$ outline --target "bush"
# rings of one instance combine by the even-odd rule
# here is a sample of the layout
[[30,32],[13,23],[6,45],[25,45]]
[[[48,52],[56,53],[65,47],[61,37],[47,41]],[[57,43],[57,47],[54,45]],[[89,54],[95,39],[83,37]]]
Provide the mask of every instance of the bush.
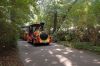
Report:
[[66,40],[70,42],[73,41],[77,41],[76,38],[75,33],[73,32],[68,32],[66,36]]
[[90,43],[92,42],[75,42],[77,43],[72,43],[71,46],[78,49],[88,50],[94,52],[98,53],[99,55],[100,53],[100,47],[98,46],[94,46]]
[[93,46],[87,42],[77,42],[73,44],[73,48],[74,47],[78,49],[85,49],[86,50],[91,49],[90,46]]
[[53,36],[54,36],[53,40],[54,39],[58,41],[70,41],[68,42],[73,41],[77,40],[76,39],[75,33],[72,31],[58,31],[60,32],[56,32]]
[[100,46],[92,46],[94,45],[90,42],[71,42],[65,41],[61,41],[57,43],[68,47],[75,48],[81,50],[88,50],[95,53],[100,54]]
[[60,31],[53,34],[53,40],[56,41],[65,41],[66,39],[65,35],[66,37],[66,33],[64,31]]
[[10,48],[16,47],[17,36],[17,32],[13,25],[10,24],[6,22],[0,22],[0,49],[12,49]]

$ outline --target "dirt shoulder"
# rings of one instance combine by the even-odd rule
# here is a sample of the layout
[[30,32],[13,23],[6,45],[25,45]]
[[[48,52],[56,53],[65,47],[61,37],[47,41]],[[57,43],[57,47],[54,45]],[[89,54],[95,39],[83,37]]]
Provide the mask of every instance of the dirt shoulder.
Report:
[[2,50],[0,53],[0,66],[23,66],[23,64],[20,59],[19,57],[18,50],[17,48],[13,48],[15,49],[7,50]]

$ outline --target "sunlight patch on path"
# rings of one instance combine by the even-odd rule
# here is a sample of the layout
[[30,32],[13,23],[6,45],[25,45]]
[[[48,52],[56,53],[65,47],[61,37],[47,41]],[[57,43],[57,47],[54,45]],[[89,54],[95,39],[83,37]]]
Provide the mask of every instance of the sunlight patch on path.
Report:
[[62,51],[62,49],[58,48],[59,49],[55,49],[58,51]]
[[49,52],[52,56],[53,52],[50,50],[49,51]]
[[57,55],[55,56],[59,59],[60,63],[64,64],[64,66],[72,66],[72,65],[71,61],[67,58],[61,55]]
[[30,54],[26,52],[25,54],[27,55]]
[[30,58],[26,58],[25,61],[26,63],[30,63],[32,60]]
[[65,48],[67,52],[73,52],[73,50],[72,49],[67,47],[68,48]]
[[58,64],[58,62],[56,61],[52,61],[52,64]]
[[49,59],[45,59],[45,62],[49,61],[47,60]]
[[93,62],[99,64],[100,64],[100,61],[96,59],[94,59]]

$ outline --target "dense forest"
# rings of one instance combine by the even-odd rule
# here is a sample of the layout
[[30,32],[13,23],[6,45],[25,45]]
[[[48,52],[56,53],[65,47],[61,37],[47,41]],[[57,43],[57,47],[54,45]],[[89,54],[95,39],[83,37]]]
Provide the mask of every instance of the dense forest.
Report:
[[[96,47],[92,49],[94,50],[96,48],[98,52],[99,50],[100,52],[100,0],[0,0],[0,48],[5,48],[16,47],[16,43],[19,38],[20,34],[20,27],[24,25],[34,24],[35,23],[44,22],[45,24],[45,31],[47,31],[50,35],[51,33],[54,42],[64,41],[71,42],[82,42],[89,45],[94,47],[95,45]],[[90,47],[85,47],[88,48]],[[80,46],[79,44],[78,46]]]

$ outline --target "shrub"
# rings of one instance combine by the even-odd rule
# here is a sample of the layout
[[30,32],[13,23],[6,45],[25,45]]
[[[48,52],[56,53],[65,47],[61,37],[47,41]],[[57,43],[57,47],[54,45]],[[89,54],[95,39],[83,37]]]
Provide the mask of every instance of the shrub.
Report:
[[100,53],[100,47],[98,46],[92,46],[94,45],[90,43],[92,42],[77,42],[72,44],[71,43],[72,47],[79,49],[87,50],[98,53],[99,55]]
[[53,34],[53,40],[56,41],[65,41],[66,39],[65,35],[66,37],[66,33],[64,31],[60,31]]
[[16,47],[17,36],[17,32],[13,25],[10,24],[6,22],[0,22],[0,49],[12,49],[10,48]]

